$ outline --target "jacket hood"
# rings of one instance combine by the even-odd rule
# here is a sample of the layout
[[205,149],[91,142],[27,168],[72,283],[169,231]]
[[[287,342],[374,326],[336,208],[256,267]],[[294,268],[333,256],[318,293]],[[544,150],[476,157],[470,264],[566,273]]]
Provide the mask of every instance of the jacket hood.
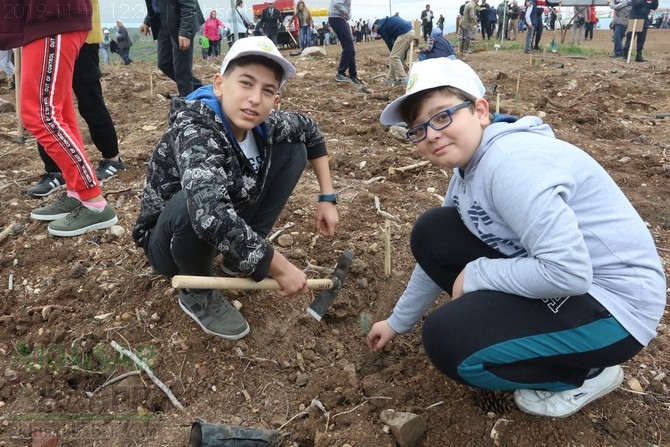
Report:
[[[209,108],[213,110],[217,116],[221,119],[228,134],[232,141],[235,141],[234,135],[229,123],[229,122],[223,112],[220,101],[213,91],[213,85],[209,84],[199,88],[186,97],[187,100],[198,100],[206,104]],[[252,130],[256,132],[265,140],[268,136],[268,131],[264,121]]]
[[500,138],[509,134],[518,132],[533,133],[541,135],[546,137],[555,138],[553,130],[538,117],[534,116],[527,116],[520,119],[514,116],[501,114],[494,114],[494,118],[492,122],[484,131],[480,145],[467,167],[466,174],[474,170],[481,159],[496,142]]

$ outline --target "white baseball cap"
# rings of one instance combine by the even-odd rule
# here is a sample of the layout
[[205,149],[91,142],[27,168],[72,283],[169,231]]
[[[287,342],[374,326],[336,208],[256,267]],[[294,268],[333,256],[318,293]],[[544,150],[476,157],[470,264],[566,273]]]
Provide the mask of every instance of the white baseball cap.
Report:
[[105,29],[104,32],[105,34],[109,34],[109,30],[107,29]]
[[441,57],[417,62],[412,65],[409,75],[405,94],[392,102],[385,108],[380,117],[380,122],[385,125],[394,125],[403,121],[400,110],[404,101],[409,97],[419,92],[439,87],[449,86],[457,88],[477,98],[483,98],[486,90],[480,79],[471,67],[462,61]]
[[296,69],[289,61],[285,59],[271,40],[265,36],[251,36],[246,38],[240,39],[233,44],[223,60],[220,72],[223,75],[230,62],[241,57],[251,55],[257,55],[265,57],[278,63],[283,70],[282,85],[292,76],[296,73]]

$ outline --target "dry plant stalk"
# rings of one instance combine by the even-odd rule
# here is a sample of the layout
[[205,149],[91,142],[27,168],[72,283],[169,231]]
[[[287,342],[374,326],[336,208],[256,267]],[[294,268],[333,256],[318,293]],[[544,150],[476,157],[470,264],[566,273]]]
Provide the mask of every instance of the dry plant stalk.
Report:
[[392,264],[391,253],[391,234],[390,221],[386,219],[384,229],[384,243],[385,251],[384,249],[385,257],[384,270],[387,277],[391,275]]
[[182,410],[185,408],[183,406],[178,400],[167,386],[155,376],[149,367],[132,352],[122,347],[116,341],[111,341],[111,346],[120,353],[129,358],[147,374],[154,384],[160,388],[168,397],[172,403],[177,409]]

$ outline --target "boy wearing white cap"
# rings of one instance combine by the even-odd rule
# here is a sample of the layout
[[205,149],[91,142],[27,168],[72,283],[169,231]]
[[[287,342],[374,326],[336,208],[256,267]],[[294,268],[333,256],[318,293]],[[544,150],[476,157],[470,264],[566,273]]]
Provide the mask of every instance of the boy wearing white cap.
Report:
[[[133,232],[136,245],[143,247],[152,266],[157,272],[170,277],[178,274],[208,276],[212,274],[212,261],[217,254],[222,253],[224,271],[247,275],[258,281],[270,275],[281,285],[280,296],[290,296],[307,292],[305,273],[290,262],[265,239],[297,183],[308,160],[315,173],[321,191],[316,206],[315,230],[326,236],[332,236],[339,219],[329,168],[325,141],[316,123],[304,114],[273,110],[283,85],[295,72],[294,66],[286,60],[267,37],[255,36],[236,41],[223,61],[220,73],[214,75],[213,84],[201,87],[184,99],[174,98],[167,129],[149,162],[140,213]],[[240,313],[216,290],[182,290],[179,294],[179,305],[208,333],[235,341],[249,333],[249,326]]]
[[463,61],[437,58],[413,64],[405,94],[391,103],[380,116],[382,124],[408,123],[407,137],[421,154],[437,166],[454,169],[442,207],[426,211],[416,221],[409,244],[418,263],[390,318],[374,324],[366,339],[371,351],[380,351],[396,334],[411,331],[443,290],[451,295],[451,300],[428,315],[423,323],[423,344],[428,357],[441,372],[460,383],[477,388],[514,391],[515,404],[525,413],[562,418],[580,410],[583,406],[615,389],[624,378],[620,364],[635,356],[654,336],[666,302],[666,280],[653,240],[642,219],[604,169],[581,149],[556,138],[549,126],[536,117],[490,115],[483,84],[474,71]]

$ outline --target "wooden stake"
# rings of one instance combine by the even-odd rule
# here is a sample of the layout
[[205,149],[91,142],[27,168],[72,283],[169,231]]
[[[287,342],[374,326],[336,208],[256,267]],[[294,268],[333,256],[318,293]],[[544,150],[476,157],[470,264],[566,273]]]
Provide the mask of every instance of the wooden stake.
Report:
[[21,79],[21,67],[22,63],[21,58],[21,48],[14,48],[15,72],[15,90],[17,123],[17,137],[16,141],[20,143],[25,143],[25,139],[24,128],[22,118],[20,112],[20,101]]
[[496,114],[498,114],[500,110],[500,94],[496,94]]
[[385,274],[387,277],[391,275],[392,264],[391,255],[391,233],[390,222],[388,219],[385,221],[384,232],[385,254],[385,259],[384,268]]

